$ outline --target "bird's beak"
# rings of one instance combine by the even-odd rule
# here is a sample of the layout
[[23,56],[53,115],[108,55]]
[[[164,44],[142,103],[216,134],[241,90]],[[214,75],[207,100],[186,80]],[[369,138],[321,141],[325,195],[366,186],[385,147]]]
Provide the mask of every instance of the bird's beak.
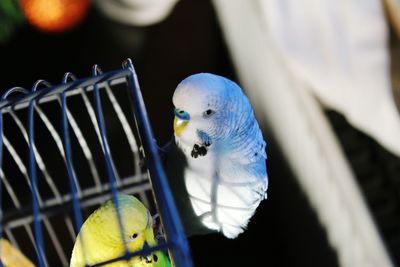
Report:
[[174,127],[174,131],[177,136],[180,136],[182,132],[186,127],[189,122],[190,118],[188,113],[182,113],[181,110],[177,109],[175,109]]
[[188,122],[187,120],[183,120],[177,117],[175,117],[174,122],[174,131],[177,136],[180,136],[182,132],[185,128],[187,126]]

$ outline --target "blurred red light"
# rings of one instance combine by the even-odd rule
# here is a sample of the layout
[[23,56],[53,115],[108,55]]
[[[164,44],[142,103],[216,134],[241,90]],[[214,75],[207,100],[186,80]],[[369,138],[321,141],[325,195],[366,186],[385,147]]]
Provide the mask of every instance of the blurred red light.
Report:
[[72,28],[78,24],[85,16],[88,10],[90,2],[89,0],[20,0],[20,5],[29,23],[41,31],[53,33],[63,32]]

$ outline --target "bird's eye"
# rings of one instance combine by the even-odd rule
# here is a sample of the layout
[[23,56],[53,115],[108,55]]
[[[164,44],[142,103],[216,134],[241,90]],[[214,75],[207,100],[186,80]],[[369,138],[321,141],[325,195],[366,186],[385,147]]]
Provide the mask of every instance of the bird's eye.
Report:
[[209,117],[215,113],[215,111],[211,109],[209,109],[207,110],[203,113],[204,118],[205,117]]
[[134,240],[140,235],[137,233],[135,233],[130,236],[130,240]]

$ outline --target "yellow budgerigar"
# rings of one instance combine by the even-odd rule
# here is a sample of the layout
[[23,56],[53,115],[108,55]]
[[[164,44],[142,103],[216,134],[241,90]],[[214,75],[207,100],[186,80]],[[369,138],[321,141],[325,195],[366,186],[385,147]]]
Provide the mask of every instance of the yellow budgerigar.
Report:
[[[124,231],[122,238],[115,206],[112,200],[107,201],[90,215],[84,223],[76,239],[72,253],[70,267],[83,267],[87,265],[92,265],[120,257],[125,255],[125,243],[127,249],[131,252],[135,252],[140,250],[147,246],[151,247],[156,245],[157,242],[154,237],[152,217],[146,207],[134,196],[122,194],[118,194],[118,202],[119,212]],[[166,255],[160,251],[155,251],[148,255],[134,257],[128,260],[123,260],[110,263],[102,266],[111,267],[138,267],[142,266],[153,267],[170,267],[171,265]]]

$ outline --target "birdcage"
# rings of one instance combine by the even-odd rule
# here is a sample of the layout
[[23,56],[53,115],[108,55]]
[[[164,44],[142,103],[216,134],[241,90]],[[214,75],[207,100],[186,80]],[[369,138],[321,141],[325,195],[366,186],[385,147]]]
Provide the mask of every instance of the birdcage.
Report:
[[0,104],[0,115],[1,237],[7,240],[18,250],[39,266],[68,266],[72,249],[77,233],[86,217],[103,202],[111,198],[116,199],[117,192],[123,192],[137,196],[153,214],[158,213],[162,222],[164,238],[159,241],[157,246],[145,248],[141,251],[126,254],[118,259],[109,259],[107,263],[149,253],[155,250],[166,250],[174,266],[192,266],[188,245],[159,157],[132,62],[129,59],[123,63],[123,69],[103,73],[97,66],[93,66],[91,78],[78,79],[71,73],[65,73],[61,84],[54,86],[43,80],[38,80],[30,90],[19,87],[11,88],[3,94]]

